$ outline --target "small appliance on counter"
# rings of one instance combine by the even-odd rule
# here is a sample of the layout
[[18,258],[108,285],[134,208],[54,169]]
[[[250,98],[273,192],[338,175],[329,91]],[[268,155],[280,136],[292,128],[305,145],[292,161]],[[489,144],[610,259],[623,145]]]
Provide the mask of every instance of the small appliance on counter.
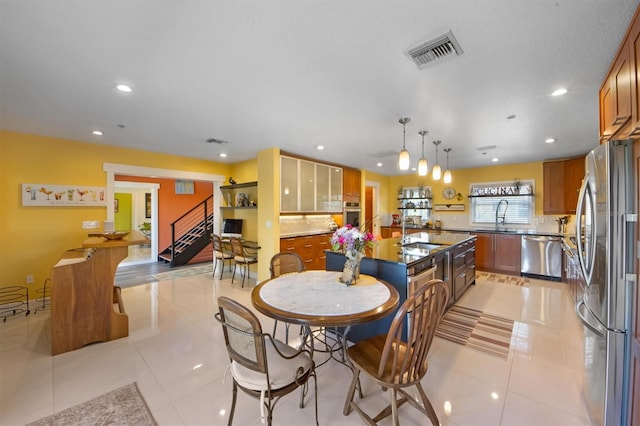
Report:
[[392,225],[401,225],[401,221],[399,215],[400,214],[392,214]]
[[561,234],[565,234],[566,232],[566,226],[569,222],[570,221],[570,217],[568,216],[564,216],[557,219],[556,218],[556,222],[558,222],[558,233]]

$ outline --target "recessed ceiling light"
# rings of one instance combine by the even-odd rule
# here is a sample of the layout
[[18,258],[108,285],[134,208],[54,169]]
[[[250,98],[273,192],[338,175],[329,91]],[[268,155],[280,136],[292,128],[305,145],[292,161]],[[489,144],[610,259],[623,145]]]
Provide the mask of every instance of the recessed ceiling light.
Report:
[[379,162],[377,163],[377,167],[382,167],[383,163]]
[[552,143],[556,142],[556,139],[554,138],[547,138],[545,141],[545,143]]
[[560,96],[564,95],[568,92],[566,88],[560,88],[556,90],[550,95],[555,96]]
[[132,92],[132,88],[129,86],[124,84],[120,84],[115,87],[120,91],[128,93]]
[[317,145],[316,149],[319,150],[324,150],[325,147],[322,145]]
[[226,158],[227,156],[227,154],[225,153],[220,153],[219,156],[223,158]]
[[104,134],[102,131],[98,130],[96,130],[92,131],[93,136],[94,135],[101,136]]
[[496,157],[495,157],[490,161],[494,162],[498,162],[500,160]]

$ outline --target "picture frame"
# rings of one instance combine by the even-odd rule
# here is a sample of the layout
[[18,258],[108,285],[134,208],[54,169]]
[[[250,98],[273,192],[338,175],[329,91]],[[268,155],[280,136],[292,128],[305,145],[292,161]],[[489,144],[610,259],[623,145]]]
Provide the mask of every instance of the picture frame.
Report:
[[145,218],[151,218],[151,193],[145,193]]

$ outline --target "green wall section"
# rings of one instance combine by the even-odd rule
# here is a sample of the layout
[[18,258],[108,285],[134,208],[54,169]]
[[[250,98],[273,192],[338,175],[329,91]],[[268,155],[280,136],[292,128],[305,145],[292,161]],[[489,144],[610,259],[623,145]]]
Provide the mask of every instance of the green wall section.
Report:
[[114,196],[115,200],[117,200],[118,207],[118,211],[114,213],[114,226],[116,231],[130,231],[132,228],[132,193],[115,193]]

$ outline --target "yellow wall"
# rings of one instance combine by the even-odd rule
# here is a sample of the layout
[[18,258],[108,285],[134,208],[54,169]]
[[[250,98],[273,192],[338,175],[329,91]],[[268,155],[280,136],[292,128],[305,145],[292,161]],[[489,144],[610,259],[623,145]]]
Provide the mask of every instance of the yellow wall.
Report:
[[82,230],[82,220],[96,220],[102,223],[106,218],[106,207],[22,207],[21,202],[21,183],[82,185],[91,186],[106,186],[106,174],[103,170],[103,162],[229,176],[231,167],[222,163],[97,144],[73,141],[4,131],[0,131],[0,244],[4,252],[0,258],[0,287],[12,285],[25,285],[26,274],[34,274],[35,281],[30,289],[35,295],[35,289],[41,287],[45,279],[49,277],[50,269],[67,249],[79,247],[86,238],[88,230]]
[[[0,131],[0,242],[4,252],[0,259],[0,287],[12,285],[25,285],[26,275],[31,274],[36,278],[31,291],[41,287],[51,268],[65,250],[80,246],[89,232],[81,227],[83,220],[96,220],[102,223],[106,218],[106,207],[21,207],[21,183],[106,186],[106,175],[103,171],[103,162],[222,175],[233,178],[238,182],[259,181],[256,210],[236,210],[247,222],[247,238],[259,241],[262,247],[259,255],[258,280],[268,279],[268,261],[273,254],[279,251],[279,150],[275,148],[261,151],[257,158],[231,165],[209,161],[97,144]],[[515,178],[536,180],[536,215],[542,215],[542,162],[536,162],[467,169],[454,170],[452,186],[464,196],[463,202],[468,213],[468,187],[471,182],[497,181],[511,181]],[[441,190],[446,186],[429,178],[419,178],[416,174],[397,176],[385,176],[362,170],[362,192],[366,181],[380,183],[380,213],[394,213],[397,209],[396,193],[398,186],[418,186],[421,182],[432,187],[436,204],[445,203]]]
[[[426,186],[431,186],[433,194],[433,204],[465,204],[465,213],[469,212],[469,184],[474,183],[500,181],[507,181],[511,182],[515,179],[535,181],[535,216],[543,215],[543,162],[538,162],[503,165],[494,165],[487,167],[460,169],[452,170],[452,184],[445,185],[442,180],[434,181],[431,177],[431,168],[427,177],[420,177],[415,173],[410,175],[394,176],[390,178],[388,212],[394,212],[398,209],[396,195],[399,186],[410,187],[415,187],[422,183]],[[442,195],[443,188],[450,186],[463,195],[463,201],[452,200],[446,200]]]

